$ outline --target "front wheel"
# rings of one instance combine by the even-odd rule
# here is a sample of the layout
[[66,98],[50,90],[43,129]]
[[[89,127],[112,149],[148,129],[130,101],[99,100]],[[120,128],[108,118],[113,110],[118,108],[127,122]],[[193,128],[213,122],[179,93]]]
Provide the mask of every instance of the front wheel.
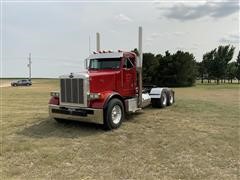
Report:
[[66,121],[67,120],[56,118],[54,118],[55,121],[59,123],[65,123]]
[[104,117],[104,125],[105,129],[109,130],[112,129],[116,129],[116,128],[120,127],[121,124],[124,118],[124,111],[123,102],[122,104],[121,100],[115,98],[111,100],[110,101],[106,109],[105,108]]

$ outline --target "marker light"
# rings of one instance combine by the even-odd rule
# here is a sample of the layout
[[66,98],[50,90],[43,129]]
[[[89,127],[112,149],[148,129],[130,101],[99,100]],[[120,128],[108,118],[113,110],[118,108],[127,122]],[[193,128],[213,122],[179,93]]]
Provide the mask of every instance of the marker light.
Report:
[[94,100],[99,99],[101,98],[101,94],[99,93],[90,93],[89,96],[90,100]]
[[50,92],[50,96],[55,97],[59,97],[60,93],[59,92],[53,91],[54,92]]

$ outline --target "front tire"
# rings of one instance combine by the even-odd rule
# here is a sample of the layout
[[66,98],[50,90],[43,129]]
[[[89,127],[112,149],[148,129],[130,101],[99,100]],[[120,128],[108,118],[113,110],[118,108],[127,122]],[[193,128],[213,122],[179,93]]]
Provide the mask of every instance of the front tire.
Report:
[[124,109],[122,101],[118,99],[114,98],[115,99],[110,100],[106,109],[105,108],[104,117],[104,125],[105,129],[109,130],[111,129],[115,129],[119,127],[120,127],[124,118]]
[[56,118],[54,118],[55,121],[59,123],[65,123],[66,121],[67,120]]

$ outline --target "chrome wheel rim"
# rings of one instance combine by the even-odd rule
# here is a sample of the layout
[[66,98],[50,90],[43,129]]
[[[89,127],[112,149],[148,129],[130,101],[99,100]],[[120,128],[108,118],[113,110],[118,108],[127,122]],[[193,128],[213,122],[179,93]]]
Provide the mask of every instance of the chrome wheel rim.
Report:
[[122,117],[122,111],[120,106],[119,105],[115,105],[112,110],[111,116],[112,118],[112,120],[114,124],[118,124],[120,121]]
[[167,98],[165,92],[163,95],[163,105],[166,105],[167,103]]

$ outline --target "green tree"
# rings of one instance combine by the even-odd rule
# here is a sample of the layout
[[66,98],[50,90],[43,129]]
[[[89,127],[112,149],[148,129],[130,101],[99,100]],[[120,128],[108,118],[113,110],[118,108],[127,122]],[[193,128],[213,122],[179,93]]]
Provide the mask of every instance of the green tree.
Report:
[[232,46],[228,45],[226,46],[219,46],[214,55],[214,57],[212,65],[213,65],[212,70],[213,75],[217,78],[217,82],[219,85],[219,80],[224,78],[225,80],[227,70],[227,66],[228,62],[232,59],[234,52],[235,48]]
[[237,70],[236,75],[237,80],[238,78],[238,84],[240,80],[240,51],[239,51],[236,62],[237,69],[236,72]]
[[219,46],[218,48],[204,54],[203,59],[203,61],[205,64],[206,69],[207,67],[208,79],[214,78],[216,79],[218,84],[220,79],[224,79],[226,78],[227,70],[227,66],[229,62],[232,58],[234,53],[235,48],[232,46],[229,45],[225,46]]
[[228,64],[227,69],[227,75],[228,81],[229,79],[232,84],[232,79],[234,79],[236,77],[237,73],[237,63],[236,62],[232,62]]
[[158,62],[154,55],[155,54],[149,53],[144,53],[143,56],[143,65],[142,69],[143,77],[143,83],[146,85],[153,84],[154,82],[154,78],[156,74],[156,70],[158,66]]
[[203,62],[198,62],[196,63],[197,67],[197,77],[201,79],[201,83],[203,83],[204,79],[205,70],[203,64]]
[[167,50],[164,55],[166,56],[157,55],[156,57],[159,63],[159,65],[157,69],[157,73],[155,77],[158,79],[156,85],[161,86],[190,86],[194,84],[195,82],[196,77],[197,73],[196,68],[196,63],[195,59],[193,55],[187,52],[178,51],[174,54],[171,55]]
[[196,68],[196,62],[194,57],[193,54],[191,54],[187,52],[177,51],[178,52],[173,55],[173,59],[174,59],[177,72],[176,75],[177,84],[182,86],[190,86],[194,84],[195,82],[196,77],[197,73]]
[[173,77],[175,73],[174,70],[173,62],[173,58],[169,51],[166,51],[165,54],[165,56],[163,56],[160,54],[156,55],[156,59],[157,59],[159,65],[158,66],[156,72],[157,72],[155,78],[155,84],[161,86],[172,84],[172,85],[177,83],[176,82]]
[[211,79],[214,78],[213,71],[214,67],[213,63],[214,59],[214,56],[216,52],[216,49],[213,50],[204,54],[203,56],[202,67],[203,65],[204,76],[206,76],[208,80],[208,83],[211,83]]

